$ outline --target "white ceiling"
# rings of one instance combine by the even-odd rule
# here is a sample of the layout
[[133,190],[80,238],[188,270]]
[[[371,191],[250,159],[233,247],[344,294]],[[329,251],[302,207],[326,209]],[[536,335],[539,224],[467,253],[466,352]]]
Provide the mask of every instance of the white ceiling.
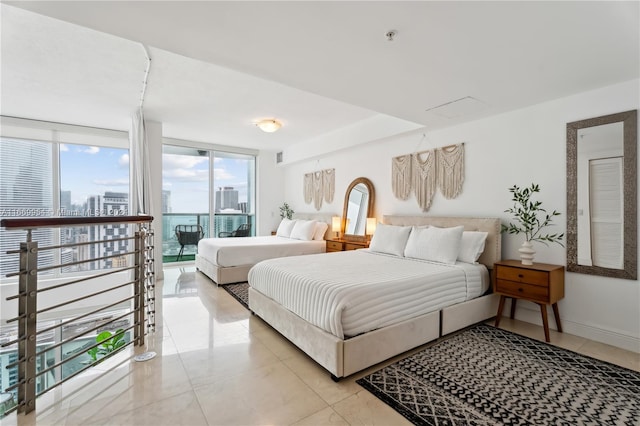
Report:
[[[402,130],[421,126],[436,129],[640,77],[640,2],[430,2],[426,1],[284,2],[152,1],[2,2],[20,7],[2,6],[1,114],[127,130],[132,111],[138,106],[146,64],[142,43],[148,47],[152,60],[144,106],[146,117],[163,123],[164,136],[263,149],[279,149],[384,115],[397,118]],[[279,132],[265,135],[251,124],[260,118],[278,118],[285,124]],[[433,108],[468,96],[478,100],[443,109]],[[77,24],[73,25],[31,13],[27,10]],[[391,29],[398,31],[392,42],[385,35]]]

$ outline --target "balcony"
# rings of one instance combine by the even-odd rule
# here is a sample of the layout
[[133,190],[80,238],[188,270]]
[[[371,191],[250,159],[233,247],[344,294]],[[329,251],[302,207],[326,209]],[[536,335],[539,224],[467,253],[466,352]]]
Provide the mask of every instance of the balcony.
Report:
[[[172,263],[178,261],[178,256],[181,247],[176,237],[175,228],[178,225],[198,225],[202,226],[204,233],[204,238],[217,237],[220,232],[231,232],[238,228],[241,224],[247,223],[251,224],[251,235],[255,235],[255,218],[253,214],[243,213],[215,213],[214,217],[213,232],[211,232],[210,221],[210,215],[207,213],[163,213],[162,220],[163,237],[162,246],[163,263]],[[194,261],[197,250],[195,245],[185,246],[183,254],[179,261]]]

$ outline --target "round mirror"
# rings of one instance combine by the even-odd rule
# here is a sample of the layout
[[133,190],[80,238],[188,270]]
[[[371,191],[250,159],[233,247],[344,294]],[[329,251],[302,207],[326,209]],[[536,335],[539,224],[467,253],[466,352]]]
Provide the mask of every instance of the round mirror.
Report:
[[354,180],[347,189],[344,202],[343,213],[344,226],[343,232],[346,236],[351,235],[365,237],[366,225],[367,218],[373,214],[373,208],[375,196],[372,182],[368,178],[361,177]]

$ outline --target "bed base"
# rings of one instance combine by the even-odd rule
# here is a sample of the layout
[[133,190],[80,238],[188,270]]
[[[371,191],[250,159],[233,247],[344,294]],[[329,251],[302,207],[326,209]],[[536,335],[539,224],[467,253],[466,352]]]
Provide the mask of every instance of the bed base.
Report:
[[260,317],[329,372],[334,380],[348,376],[445,335],[495,316],[499,298],[492,294],[468,301],[411,319],[397,324],[343,340],[307,322],[269,298],[249,287],[249,306],[251,311]]
[[212,280],[217,285],[219,285],[242,282],[247,282],[248,273],[253,265],[245,265],[230,267],[222,267],[211,262],[202,256],[196,254],[195,261],[195,267]]

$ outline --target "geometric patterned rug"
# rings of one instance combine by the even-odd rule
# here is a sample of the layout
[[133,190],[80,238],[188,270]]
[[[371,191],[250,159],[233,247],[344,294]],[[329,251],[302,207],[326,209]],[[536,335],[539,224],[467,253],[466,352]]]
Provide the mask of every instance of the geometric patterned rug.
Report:
[[506,331],[482,324],[473,327],[356,381],[416,425],[470,424],[485,425],[546,425],[569,424],[600,425],[640,425],[640,372],[633,371]]
[[221,285],[221,287],[242,304],[245,308],[249,309],[248,304],[248,291],[249,285],[247,281],[243,283],[229,284]]

